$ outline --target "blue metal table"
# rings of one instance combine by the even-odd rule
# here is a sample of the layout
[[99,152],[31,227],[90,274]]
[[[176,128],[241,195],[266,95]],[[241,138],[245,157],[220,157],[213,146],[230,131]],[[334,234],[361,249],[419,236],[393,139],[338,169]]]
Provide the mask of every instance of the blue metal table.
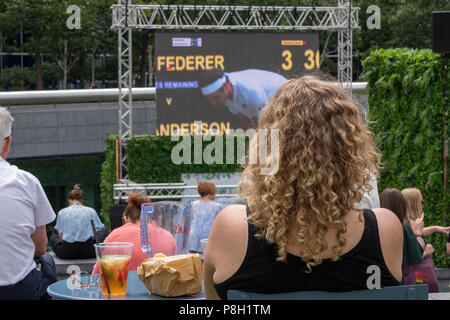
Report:
[[[80,288],[71,285],[72,281],[71,279],[62,280],[54,283],[47,288],[47,293],[55,299],[74,300],[205,300],[204,288],[202,286],[202,291],[196,295],[192,296],[185,296],[170,298],[160,296],[151,294],[139,278],[136,271],[129,271],[128,277],[127,292],[127,296],[103,296],[100,287]],[[100,275],[91,275],[92,279],[94,279]]]

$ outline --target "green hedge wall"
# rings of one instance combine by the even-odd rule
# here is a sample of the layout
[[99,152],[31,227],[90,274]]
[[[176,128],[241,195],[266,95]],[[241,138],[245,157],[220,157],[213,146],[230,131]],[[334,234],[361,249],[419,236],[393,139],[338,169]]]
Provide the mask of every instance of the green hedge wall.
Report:
[[[378,148],[382,155],[382,167],[378,184],[380,194],[386,188],[391,187],[399,189],[410,187],[416,187],[420,189],[423,195],[424,202],[425,226],[438,225],[447,225],[447,220],[443,210],[448,204],[448,189],[447,193],[447,203],[444,203],[443,160],[443,121],[442,116],[445,109],[443,94],[443,59],[429,50],[391,49],[381,49],[372,52],[370,56],[363,62],[364,71],[363,78],[368,81],[369,97],[369,110],[368,115],[369,125],[375,134]],[[433,257],[437,267],[447,267],[447,257],[445,249],[446,240],[444,235],[436,233],[427,238],[428,242],[433,244],[435,251]]]
[[[209,173],[222,172],[226,173],[238,172],[242,171],[242,166],[238,164],[237,153],[238,137],[234,135],[234,164],[226,164],[226,136],[222,136],[223,142],[223,146],[224,164],[193,164],[194,160],[194,138],[191,139],[191,164],[181,164],[177,165],[172,162],[171,157],[172,149],[182,141],[171,141],[171,137],[159,136],[141,136],[130,139],[127,144],[127,149],[129,176],[130,180],[137,183],[158,183],[181,182],[181,173]],[[115,151],[115,141],[118,136],[109,136],[106,141],[105,161],[102,166],[101,185],[102,216],[107,226],[110,227],[109,214],[109,208],[113,203],[113,185],[116,180]],[[202,153],[214,140],[214,138],[211,142],[205,140],[202,144]],[[246,147],[248,147],[248,136],[246,139]]]
[[109,211],[110,205],[114,204],[113,193],[113,186],[116,182],[116,176],[115,153],[115,142],[118,137],[113,135],[106,138],[105,159],[104,163],[102,165],[100,186],[101,190],[101,195],[100,195],[102,207],[101,212],[102,217],[105,225],[110,229],[110,220]]

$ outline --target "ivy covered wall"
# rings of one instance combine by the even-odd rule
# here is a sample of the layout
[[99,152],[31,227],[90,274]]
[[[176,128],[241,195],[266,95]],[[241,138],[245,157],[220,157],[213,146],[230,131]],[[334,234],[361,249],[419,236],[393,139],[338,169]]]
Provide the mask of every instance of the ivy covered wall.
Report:
[[[410,187],[415,187],[421,190],[424,201],[425,226],[438,225],[447,226],[448,221],[443,209],[448,205],[448,188],[445,202],[444,199],[443,116],[445,109],[443,94],[444,78],[443,58],[429,50],[391,49],[374,50],[363,63],[364,71],[364,79],[368,80],[369,100],[369,109],[368,116],[369,126],[375,134],[378,148],[382,156],[382,166],[378,183],[379,194],[386,188],[396,188],[400,190]],[[447,257],[445,249],[446,239],[444,235],[436,233],[428,236],[427,241],[434,246],[435,252],[433,256],[436,266],[447,267]]]

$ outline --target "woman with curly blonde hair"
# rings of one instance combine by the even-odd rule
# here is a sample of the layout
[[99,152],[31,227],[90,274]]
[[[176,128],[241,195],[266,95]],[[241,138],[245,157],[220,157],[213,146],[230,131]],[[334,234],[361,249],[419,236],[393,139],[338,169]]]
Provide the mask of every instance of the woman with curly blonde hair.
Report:
[[[374,265],[380,267],[380,286],[398,285],[402,279],[402,257],[403,237],[402,226],[396,215],[387,209],[359,210],[358,205],[365,191],[370,191],[371,175],[377,174],[378,155],[374,149],[374,138],[361,121],[357,108],[351,99],[337,86],[312,76],[287,81],[275,94],[259,119],[258,129],[278,130],[278,155],[269,153],[271,159],[277,161],[279,170],[270,176],[260,173],[273,163],[265,161],[247,164],[243,174],[251,180],[252,186],[246,191],[249,206],[236,205],[227,207],[218,216],[211,230],[205,256],[205,290],[208,299],[226,299],[228,290],[233,289],[267,293],[307,290],[344,291],[366,289],[368,280],[367,267]],[[262,144],[257,134],[251,143],[250,150],[258,149]],[[272,146],[270,134],[265,146]]]

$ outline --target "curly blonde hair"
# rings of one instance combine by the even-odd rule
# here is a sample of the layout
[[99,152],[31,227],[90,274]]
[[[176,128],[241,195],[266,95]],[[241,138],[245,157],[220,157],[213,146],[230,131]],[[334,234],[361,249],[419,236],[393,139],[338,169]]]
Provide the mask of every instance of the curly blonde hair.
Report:
[[[338,245],[333,246],[334,256],[331,260],[336,261],[342,254],[346,241],[344,235],[346,231],[345,217],[351,210],[359,210],[361,220],[362,212],[356,204],[361,201],[364,189],[369,192],[372,188],[369,182],[372,174],[378,175],[379,154],[375,150],[373,134],[362,123],[356,104],[342,90],[332,83],[323,81],[313,76],[305,76],[298,79],[290,80],[278,89],[260,117],[258,129],[279,129],[279,169],[274,175],[261,175],[260,170],[268,165],[263,163],[247,164],[243,173],[252,181],[252,188],[247,189],[246,194],[252,212],[249,218],[259,231],[256,235],[271,244],[275,243],[278,251],[277,261],[285,261],[287,256],[287,244],[288,232],[296,231],[296,239],[301,251],[301,257],[306,264],[309,273],[312,267],[322,263],[321,254],[328,249],[325,236],[330,227],[337,228]],[[260,143],[258,138],[253,138],[250,149],[258,147]]]

